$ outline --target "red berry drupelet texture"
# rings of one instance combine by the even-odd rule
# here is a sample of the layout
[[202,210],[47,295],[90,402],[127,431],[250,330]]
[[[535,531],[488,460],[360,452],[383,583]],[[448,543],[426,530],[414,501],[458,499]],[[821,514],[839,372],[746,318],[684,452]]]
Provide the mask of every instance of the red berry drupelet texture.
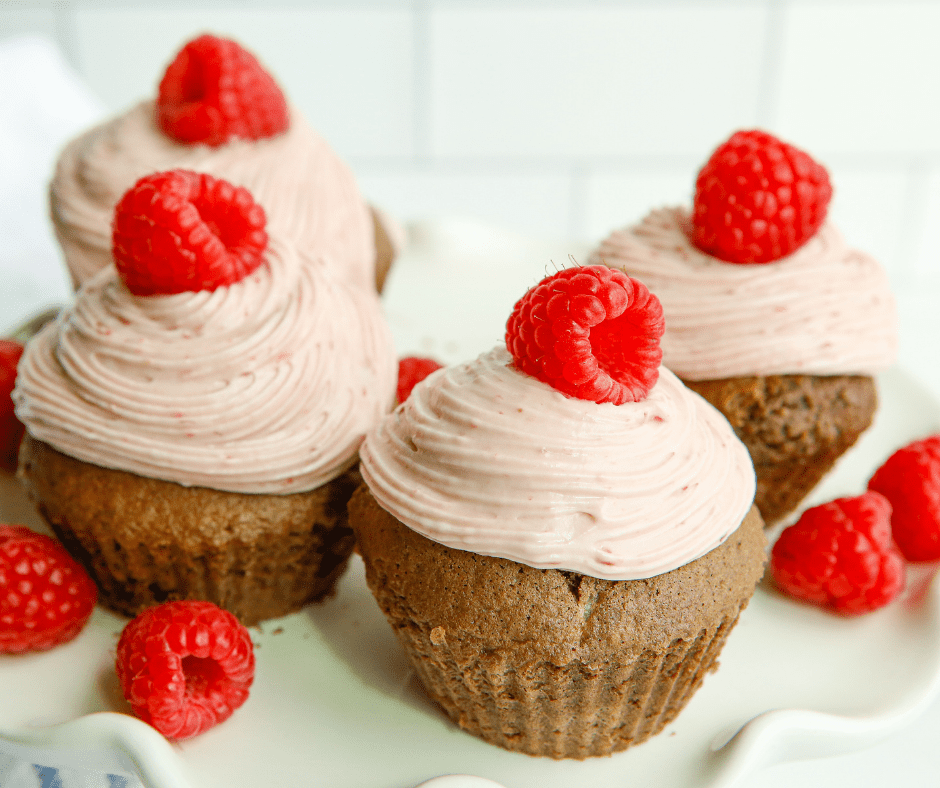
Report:
[[15,384],[18,363],[23,351],[23,345],[15,340],[0,339],[0,469],[10,472],[16,471],[19,446],[24,433],[24,427],[15,416],[12,394]]
[[791,254],[814,235],[825,219],[832,191],[827,171],[804,152],[762,131],[738,131],[717,149],[699,173],[696,184],[692,222],[692,241],[698,248],[724,261],[735,263],[767,263]]
[[518,369],[550,385],[569,396],[601,403],[619,404],[643,400],[657,381],[662,354],[660,342],[665,326],[661,303],[643,284],[619,270],[598,265],[565,269],[547,278],[526,293],[516,304],[507,324],[505,341]]
[[397,400],[400,404],[407,399],[415,385],[416,385],[433,372],[443,367],[434,359],[421,357],[404,357],[399,360],[397,392]]
[[771,574],[778,587],[790,596],[847,615],[866,613],[886,605],[900,593],[905,583],[905,561],[892,540],[890,525],[891,505],[883,495],[869,491],[858,497],[842,498],[806,510],[797,523],[784,530],[772,549],[770,565]]
[[277,135],[289,128],[289,111],[282,90],[252,54],[233,41],[209,35],[203,35],[186,44],[168,67],[159,86],[156,108],[158,124],[165,134],[180,143],[219,146],[235,138],[256,140]]
[[247,630],[234,615],[209,602],[201,601],[174,601],[147,609],[131,621],[124,629],[117,645],[116,669],[122,691],[135,715],[169,738],[178,740],[193,737],[225,720],[247,699],[254,676],[255,662],[252,641]]
[[208,175],[184,170],[174,170],[145,176],[126,192],[115,208],[112,236],[114,260],[120,276],[133,294],[141,296],[210,290],[239,281],[261,265],[268,242],[265,213],[247,190]]
[[906,558],[915,562],[940,560],[940,435],[935,435],[914,442],[898,450],[877,470],[868,483],[868,488],[884,495],[892,504],[891,526],[895,541]]
[[22,526],[0,524],[0,653],[16,653],[50,649],[75,638],[90,618],[97,600],[97,588],[84,569],[57,540]]

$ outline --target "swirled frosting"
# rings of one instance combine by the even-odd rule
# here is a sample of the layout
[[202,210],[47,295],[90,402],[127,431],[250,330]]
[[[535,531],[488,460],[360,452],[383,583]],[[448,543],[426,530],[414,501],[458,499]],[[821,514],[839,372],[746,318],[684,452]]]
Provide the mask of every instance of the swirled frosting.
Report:
[[153,101],[146,101],[73,139],[61,154],[50,190],[51,213],[55,230],[76,286],[110,263],[111,229],[114,208],[119,199],[139,178],[153,172],[179,168],[205,172],[248,189],[267,214],[269,231],[293,240],[304,253],[334,261],[355,282],[369,287],[374,281],[375,251],[372,219],[350,170],[298,112],[292,109],[289,131],[275,137],[259,140],[236,140],[218,147],[180,144],[162,133],[155,124]]
[[132,296],[109,265],[78,290],[75,305],[29,342],[19,368],[14,396],[17,415],[35,437],[76,458],[98,465],[188,485],[245,493],[290,493],[312,489],[336,477],[354,462],[364,434],[387,412],[394,398],[397,365],[391,339],[375,291],[336,280],[327,266],[300,256],[291,246],[272,236],[264,264],[242,281],[214,291],[143,297]]
[[440,370],[419,383],[407,401],[390,414],[367,437],[360,452],[362,474],[379,504],[403,523],[430,539],[455,548],[509,559],[540,568],[560,568],[607,579],[647,578],[677,568],[712,550],[740,525],[755,496],[755,477],[750,457],[723,417],[664,367],[647,400],[618,406],[568,398],[545,383],[516,371],[506,347],[500,346],[469,363]]
[[897,317],[886,273],[874,258],[848,247],[839,231],[828,220],[811,240],[791,255],[771,263],[754,265],[728,264],[697,249],[688,238],[689,214],[681,208],[652,210],[637,226],[612,233],[591,256],[590,262],[619,267],[644,282],[661,301],[666,318],[666,332],[662,342],[664,364],[681,377],[692,381],[740,376],[780,374],[874,374],[893,364],[897,349]]

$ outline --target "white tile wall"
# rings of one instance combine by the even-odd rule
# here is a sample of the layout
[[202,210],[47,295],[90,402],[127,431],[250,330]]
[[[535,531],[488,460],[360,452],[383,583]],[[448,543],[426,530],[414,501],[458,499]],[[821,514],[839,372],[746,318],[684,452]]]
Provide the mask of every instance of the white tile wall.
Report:
[[432,154],[441,157],[484,156],[584,158],[644,154],[698,153],[712,147],[734,127],[756,123],[767,15],[761,3],[728,3],[601,4],[563,3],[546,8],[505,4],[481,7],[447,3],[433,9],[430,27]]
[[773,119],[779,130],[820,155],[846,151],[865,153],[887,152],[914,153],[922,151],[940,152],[940,113],[934,97],[940,94],[940,49],[935,44],[940,25],[940,4],[918,0],[871,2],[797,0],[788,5],[783,23],[779,96]]
[[290,97],[354,167],[369,198],[402,218],[465,215],[524,232],[592,241],[659,204],[689,200],[695,172],[714,146],[736,128],[760,124],[808,150],[829,166],[837,189],[832,212],[850,240],[882,258],[900,295],[911,294],[917,318],[901,321],[910,335],[940,322],[930,305],[940,301],[940,9],[940,0],[397,0],[211,0],[158,2],[103,0],[0,0],[0,39],[27,31],[51,36],[112,112],[153,91],[162,70],[182,41],[206,29],[237,37],[269,64]]

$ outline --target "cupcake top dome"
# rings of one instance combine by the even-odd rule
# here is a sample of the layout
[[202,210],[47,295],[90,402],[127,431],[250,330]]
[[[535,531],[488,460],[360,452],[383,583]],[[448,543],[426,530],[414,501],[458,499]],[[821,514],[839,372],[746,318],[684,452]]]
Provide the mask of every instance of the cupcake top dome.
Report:
[[410,397],[368,434],[361,450],[363,476],[378,504],[416,532],[454,548],[510,559],[539,568],[560,568],[610,580],[649,578],[686,564],[713,549],[737,529],[753,502],[755,483],[752,461],[724,418],[659,363],[658,339],[664,329],[660,304],[642,284],[604,266],[565,270],[543,281],[519,301],[507,325],[507,343],[467,363],[439,370],[414,387]]
[[354,463],[364,434],[392,405],[395,387],[395,359],[390,335],[373,289],[349,286],[322,260],[305,254],[271,227],[248,192],[206,175],[178,171],[143,177],[121,203],[114,220],[114,264],[104,268],[76,293],[76,303],[30,342],[18,368],[15,411],[32,436],[71,456],[93,464],[184,484],[236,492],[289,493],[313,489],[336,477]]
[[893,364],[897,348],[897,315],[886,272],[873,257],[850,247],[826,214],[832,190],[826,170],[803,152],[763,131],[742,131],[718,147],[698,175],[693,206],[654,209],[637,225],[612,232],[592,254],[588,262],[620,268],[642,280],[660,299],[669,325],[662,340],[664,363],[683,379],[694,381],[756,375],[793,374],[825,375],[878,373]]

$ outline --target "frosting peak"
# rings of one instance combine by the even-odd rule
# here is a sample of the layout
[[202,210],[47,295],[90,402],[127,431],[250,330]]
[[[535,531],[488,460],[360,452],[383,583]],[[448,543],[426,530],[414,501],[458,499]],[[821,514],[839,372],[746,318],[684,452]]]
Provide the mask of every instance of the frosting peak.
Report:
[[164,134],[156,126],[154,101],[145,101],[77,137],[67,145],[58,162],[50,191],[52,219],[74,281],[78,286],[111,262],[111,226],[114,208],[121,196],[140,178],[155,171],[181,169],[204,172],[248,189],[267,214],[270,232],[293,240],[302,251],[331,262],[351,281],[362,286],[374,286],[375,249],[372,220],[351,171],[297,111],[291,111],[289,130],[272,137],[258,140],[236,139],[218,147],[180,144]]
[[637,226],[612,233],[591,256],[590,262],[619,267],[642,281],[661,301],[666,319],[666,331],[662,341],[663,363],[683,379],[698,380],[769,374],[872,374],[888,368],[896,358],[897,320],[887,275],[875,259],[849,247],[834,225],[827,220],[813,238],[788,257],[761,265],[739,265],[723,262],[697,249],[689,239],[689,214],[679,207],[651,211]]
[[368,435],[361,451],[363,475],[378,503],[413,530],[451,547],[505,558],[537,567],[566,569],[608,579],[636,579],[657,575],[686,564],[717,546],[738,527],[752,504],[755,489],[754,470],[746,450],[724,418],[664,368],[646,400],[614,406],[569,398],[544,383],[517,371],[507,350],[502,345],[471,362],[435,372],[416,387],[411,396]]

